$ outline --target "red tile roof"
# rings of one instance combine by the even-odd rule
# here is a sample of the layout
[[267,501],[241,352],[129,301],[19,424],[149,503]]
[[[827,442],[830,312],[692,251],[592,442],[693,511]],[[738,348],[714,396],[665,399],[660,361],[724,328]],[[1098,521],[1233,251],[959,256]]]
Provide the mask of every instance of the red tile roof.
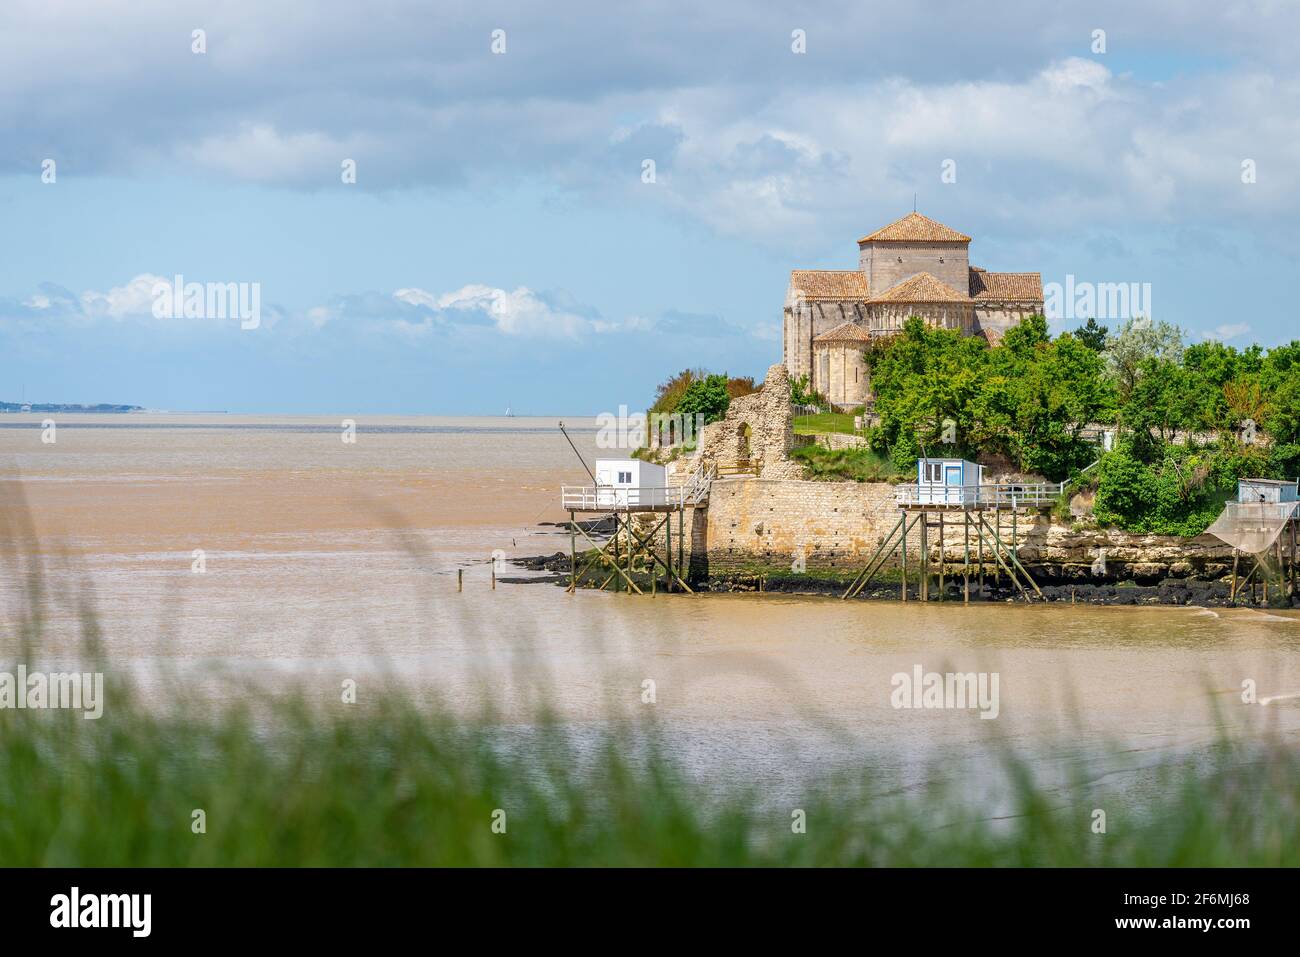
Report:
[[978,300],[1020,301],[1041,302],[1043,298],[1041,275],[1037,272],[1017,273],[1004,273],[990,272],[978,267],[971,267],[969,274],[969,292],[971,297]]
[[790,286],[804,299],[812,301],[829,300],[865,302],[868,298],[868,288],[865,274],[860,270],[792,270]]
[[921,272],[897,284],[871,299],[872,303],[933,303],[970,302],[972,298],[965,292],[954,289],[929,273]]
[[971,238],[916,212],[914,212],[860,239],[859,244],[871,242],[928,242],[969,243]]
[[852,322],[845,322],[822,334],[817,336],[812,340],[814,345],[819,344],[866,342],[870,341],[872,337],[866,329]]

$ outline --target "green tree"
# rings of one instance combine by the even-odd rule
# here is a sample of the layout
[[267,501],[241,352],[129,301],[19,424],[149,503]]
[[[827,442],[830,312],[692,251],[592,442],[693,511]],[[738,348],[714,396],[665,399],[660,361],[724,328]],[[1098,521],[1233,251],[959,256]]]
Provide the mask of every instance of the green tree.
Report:
[[1280,383],[1272,399],[1267,416],[1263,424],[1274,441],[1281,444],[1300,444],[1300,363],[1291,366]]
[[1132,429],[1146,432],[1149,438],[1165,443],[1171,441],[1177,431],[1194,429],[1199,423],[1198,409],[1206,403],[1204,382],[1172,360],[1148,357],[1141,362],[1134,386],[1121,407],[1124,423]]
[[1140,317],[1123,323],[1118,333],[1108,338],[1104,355],[1107,370],[1116,383],[1122,397],[1126,399],[1136,384],[1144,360],[1152,358],[1180,362],[1183,354],[1183,331],[1176,326],[1166,322],[1156,322]]
[[728,389],[728,376],[720,374],[711,374],[690,384],[674,411],[685,416],[692,416],[702,414],[706,425],[722,419],[728,409],[731,399]]
[[1157,498],[1157,490],[1153,472],[1137,457],[1130,443],[1124,442],[1102,458],[1097,469],[1097,487],[1093,513],[1100,524],[1128,527],[1144,516],[1153,509]]
[[1075,338],[1088,348],[1097,353],[1101,353],[1106,347],[1109,328],[1098,324],[1095,318],[1089,318],[1084,326],[1078,328],[1073,334]]

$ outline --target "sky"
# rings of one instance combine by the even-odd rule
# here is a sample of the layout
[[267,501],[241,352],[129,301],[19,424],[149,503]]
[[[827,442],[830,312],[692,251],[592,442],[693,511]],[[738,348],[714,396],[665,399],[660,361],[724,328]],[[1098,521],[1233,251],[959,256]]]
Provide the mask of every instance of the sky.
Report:
[[[761,378],[781,357],[781,310],[791,268],[855,268],[859,237],[916,209],[973,237],[970,262],[993,270],[1040,271],[1046,283],[1148,283],[1150,317],[1179,324],[1191,339],[1275,345],[1300,336],[1292,313],[1293,247],[1300,210],[1300,81],[1294,55],[1300,5],[1280,2],[996,3],[817,4],[814,11],[766,2],[528,3],[301,0],[4,0],[0,23],[0,399],[264,413],[590,414],[647,407],[657,384],[686,366]],[[257,294],[256,323],[222,312],[205,298],[211,285]],[[202,285],[195,310],[158,305],[177,278]],[[1053,318],[1060,332],[1087,317]]]

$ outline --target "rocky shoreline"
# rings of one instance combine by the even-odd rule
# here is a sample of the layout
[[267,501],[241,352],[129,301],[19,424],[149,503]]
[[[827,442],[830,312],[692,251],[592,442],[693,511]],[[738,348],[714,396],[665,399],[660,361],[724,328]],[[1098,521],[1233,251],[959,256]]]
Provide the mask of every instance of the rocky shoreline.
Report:
[[[1230,580],[1195,576],[1163,577],[1154,581],[1130,578],[1101,580],[1086,576],[1087,567],[1067,566],[1063,568],[1029,565],[1029,570],[1041,588],[1042,598],[1035,592],[1034,601],[1103,605],[1151,605],[1229,607],[1300,607],[1300,596],[1284,599],[1271,589],[1269,603],[1265,606],[1260,589],[1252,602],[1249,590],[1239,591],[1236,601],[1232,602]],[[701,593],[762,593],[840,597],[848,586],[846,578],[773,571],[755,571],[706,576],[689,582],[692,588]],[[552,554],[513,559],[511,563],[531,571],[552,574],[513,581],[567,586],[571,560],[567,551]],[[1004,577],[995,583],[988,577],[981,588],[973,578],[970,587],[970,602],[1005,602],[1023,599],[1018,589]],[[896,576],[876,582],[856,598],[863,600],[900,600],[900,586]],[[942,601],[963,601],[961,574],[945,577]],[[607,568],[599,574],[590,572],[579,581],[580,587],[596,588],[610,575]],[[652,586],[650,575],[642,569],[634,570],[631,579],[647,592]],[[913,581],[908,588],[908,600],[919,600],[919,586]],[[930,601],[939,600],[937,579],[931,577]],[[662,575],[654,585],[657,590],[667,590]]]

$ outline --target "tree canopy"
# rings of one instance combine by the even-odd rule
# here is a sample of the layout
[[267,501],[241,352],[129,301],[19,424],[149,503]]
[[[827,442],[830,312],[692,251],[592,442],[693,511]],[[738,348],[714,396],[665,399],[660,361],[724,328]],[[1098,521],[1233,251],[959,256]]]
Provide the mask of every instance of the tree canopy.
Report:
[[[909,319],[897,336],[873,344],[865,351],[880,420],[869,436],[875,451],[889,455],[897,467],[909,471],[918,455],[1005,456],[1017,469],[1060,481],[1101,459],[1085,481],[1096,487],[1096,515],[1101,522],[1141,531],[1196,534],[1204,529],[1243,476],[1295,478],[1300,469],[1300,340],[1268,350],[1253,345],[1241,350],[1213,340],[1185,347],[1181,331],[1172,324],[1133,319],[1113,334],[1094,323],[1052,338],[1043,316],[1033,316],[1009,330],[996,347],[953,330],[929,328],[920,318]],[[1104,455],[1095,440],[1098,426],[1117,430],[1118,442]]]

